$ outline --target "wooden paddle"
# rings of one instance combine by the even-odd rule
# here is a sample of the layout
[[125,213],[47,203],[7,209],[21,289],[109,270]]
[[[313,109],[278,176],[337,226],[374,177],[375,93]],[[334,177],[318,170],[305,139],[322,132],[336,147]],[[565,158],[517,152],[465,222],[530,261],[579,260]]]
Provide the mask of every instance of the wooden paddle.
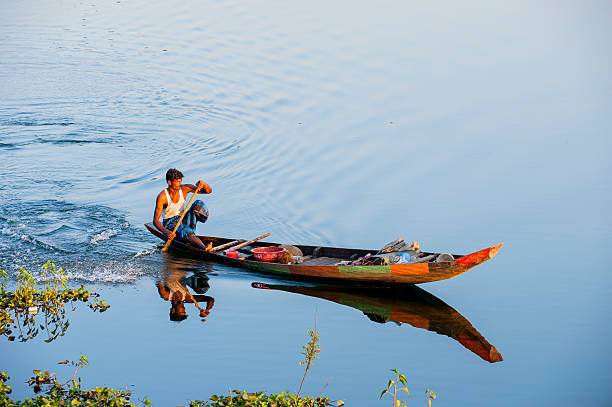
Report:
[[242,239],[239,239],[225,244],[214,247],[209,250],[210,252],[214,252],[228,247],[242,243],[246,240]]
[[[202,309],[199,305],[194,296],[190,293],[186,287],[185,288],[186,295],[190,297],[196,307],[200,312],[200,317],[204,317],[205,315],[206,310]],[[213,300],[214,302],[214,299]]]
[[[191,205],[197,194],[201,188],[202,187],[198,187],[193,194],[189,202],[186,206],[176,225],[172,231],[172,233],[176,233],[176,231],[181,223],[185,215],[191,206]],[[166,252],[168,248],[171,243],[172,239],[168,238],[168,239],[165,245],[162,250],[162,252]]]
[[246,246],[257,241],[267,237],[270,236],[270,233],[266,233],[268,234],[265,234],[256,238],[245,242],[229,248],[226,250],[224,251],[234,251]]

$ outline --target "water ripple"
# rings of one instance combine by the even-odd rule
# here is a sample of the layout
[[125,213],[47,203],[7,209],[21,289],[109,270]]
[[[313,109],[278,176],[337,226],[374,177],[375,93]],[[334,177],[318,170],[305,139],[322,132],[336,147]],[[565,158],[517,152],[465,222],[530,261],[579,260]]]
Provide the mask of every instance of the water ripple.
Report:
[[[141,232],[134,229],[119,211],[100,205],[77,205],[63,201],[51,200],[20,202],[0,208],[0,250],[2,254],[0,261],[0,269],[14,270],[21,265],[31,269],[31,265],[41,265],[50,259],[63,267],[71,278],[89,281],[114,282],[127,282],[132,281],[142,275],[142,266],[134,264],[122,264],[121,258],[132,259],[133,253],[126,241],[142,239]],[[113,253],[116,261],[107,261],[108,253]]]

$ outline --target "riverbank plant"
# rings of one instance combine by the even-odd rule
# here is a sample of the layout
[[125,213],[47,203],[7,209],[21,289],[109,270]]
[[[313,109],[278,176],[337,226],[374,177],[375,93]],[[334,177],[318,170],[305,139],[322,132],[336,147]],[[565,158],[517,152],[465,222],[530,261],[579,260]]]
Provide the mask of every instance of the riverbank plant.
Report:
[[307,332],[309,339],[306,345],[302,346],[302,352],[304,359],[299,363],[306,366],[300,384],[299,388],[296,394],[285,392],[277,394],[268,394],[264,391],[252,393],[239,390],[229,390],[229,395],[213,395],[207,401],[195,400],[191,402],[190,407],[223,407],[227,406],[240,407],[310,407],[343,406],[344,402],[340,399],[334,403],[327,397],[318,397],[300,396],[304,382],[314,360],[318,359],[320,353],[319,336],[319,332],[316,328],[316,314],[315,317],[314,329]]
[[387,393],[393,396],[393,407],[406,407],[405,401],[398,399],[398,382],[400,385],[399,390],[405,392],[407,398],[409,395],[409,391],[407,387],[407,380],[405,376],[396,369],[392,369],[390,370],[395,373],[395,377],[388,381],[387,388],[382,391],[380,397],[381,399]]
[[425,393],[427,397],[428,401],[428,406],[431,407],[432,403],[432,401],[436,399],[436,393],[428,389],[426,389]]
[[[82,354],[78,361],[69,362],[68,359],[58,364],[75,366],[75,371],[69,379],[63,382],[58,379],[56,373],[34,369],[33,374],[26,382],[32,388],[35,393],[43,393],[32,398],[21,401],[12,401],[8,395],[13,391],[7,382],[10,378],[8,372],[0,372],[0,407],[56,407],[79,406],[137,407],[131,400],[131,392],[118,390],[108,387],[96,387],[86,390],[81,388],[81,378],[76,376],[80,369],[87,366],[90,361]],[[189,407],[325,407],[333,406],[338,407],[344,406],[344,402],[340,400],[334,402],[327,397],[318,397],[300,396],[302,385],[313,360],[317,359],[320,352],[319,338],[315,319],[315,329],[308,331],[309,341],[303,348],[304,361],[300,364],[307,364],[298,392],[294,394],[286,392],[275,394],[269,394],[265,391],[250,393],[246,391],[229,388],[228,395],[213,395],[207,401],[195,400],[190,402]],[[393,407],[406,407],[405,402],[399,399],[397,393],[403,391],[409,396],[406,377],[396,369],[391,369],[395,374],[381,394],[380,398],[388,393],[393,395]],[[436,394],[427,388],[426,393],[429,407],[436,398]],[[144,406],[148,407],[154,404],[146,397],[139,402]]]
[[289,393],[282,392],[278,394],[268,394],[264,391],[260,392],[250,393],[239,390],[231,390],[230,394],[226,396],[213,395],[207,401],[195,400],[190,403],[188,407],[290,407],[312,407],[343,406],[343,402],[333,403],[328,397],[319,397],[299,396]]
[[[406,407],[406,403],[398,397],[398,389],[400,393],[405,392],[407,398],[409,395],[409,391],[407,387],[407,380],[405,375],[400,372],[396,369],[390,369],[395,374],[393,378],[389,380],[387,386],[381,393],[380,398],[382,398],[385,394],[389,394],[393,396],[393,407]],[[432,401],[436,399],[436,393],[430,390],[431,389],[426,389],[425,393],[427,397],[428,407],[431,407]]]
[[[131,393],[126,391],[117,390],[107,387],[96,387],[87,390],[81,389],[81,378],[75,378],[79,368],[87,366],[88,362],[87,358],[81,354],[79,361],[71,362],[75,369],[72,377],[63,383],[59,381],[56,374],[48,371],[34,370],[33,375],[27,381],[28,385],[36,392],[41,394],[23,401],[13,401],[8,396],[12,391],[11,387],[5,383],[10,379],[8,372],[0,372],[0,406],[7,407],[57,407],[82,406],[135,407],[135,404],[130,401]],[[146,397],[142,404],[148,405]],[[68,361],[60,363],[68,364]]]
[[[89,302],[89,307],[95,312],[104,312],[111,306],[99,299],[99,294],[89,291],[83,284],[78,288],[69,288],[66,283],[68,279],[63,270],[51,262],[46,262],[36,276],[20,267],[17,274],[17,282],[15,290],[11,291],[7,289],[8,275],[4,270],[0,271],[0,335],[6,336],[9,341],[17,340],[24,342],[34,338],[42,330],[48,333],[45,342],[50,342],[64,335],[69,326],[66,316],[66,309],[70,308],[74,310],[77,302]],[[43,323],[37,323],[36,315],[42,315],[44,319]]]
[[310,369],[312,362],[319,357],[320,352],[319,339],[319,332],[316,328],[316,315],[315,313],[314,329],[308,331],[309,341],[301,348],[303,349],[302,353],[304,356],[304,360],[300,364],[305,365],[305,369],[296,397],[298,401],[305,378]]

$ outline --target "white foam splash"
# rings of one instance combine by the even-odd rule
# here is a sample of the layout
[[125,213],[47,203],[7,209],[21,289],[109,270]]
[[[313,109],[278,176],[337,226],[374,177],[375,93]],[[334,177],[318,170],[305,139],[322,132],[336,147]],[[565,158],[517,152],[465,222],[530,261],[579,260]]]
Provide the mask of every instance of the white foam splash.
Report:
[[111,263],[96,265],[90,268],[83,268],[82,264],[77,270],[77,268],[69,270],[65,273],[69,280],[77,280],[89,282],[114,283],[133,283],[145,275],[144,271],[137,265],[130,263],[111,262]]
[[134,255],[134,258],[137,258],[150,255],[155,253],[159,251],[159,248],[155,247],[154,248],[148,249],[143,250],[138,252]]
[[129,223],[125,222],[124,224],[120,226],[122,228],[118,230],[117,229],[113,229],[105,230],[97,234],[93,235],[91,239],[90,240],[90,244],[98,244],[98,242],[108,240],[115,236],[123,230],[129,227]]
[[90,244],[98,244],[98,242],[108,240],[117,235],[119,233],[115,230],[110,229],[112,230],[106,230],[97,234],[93,235],[91,239],[90,240]]

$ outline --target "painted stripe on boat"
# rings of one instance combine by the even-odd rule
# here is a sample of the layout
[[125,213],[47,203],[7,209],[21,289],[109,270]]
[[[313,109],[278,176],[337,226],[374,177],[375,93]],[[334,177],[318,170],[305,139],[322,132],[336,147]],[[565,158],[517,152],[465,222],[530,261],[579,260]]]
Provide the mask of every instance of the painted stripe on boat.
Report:
[[358,273],[371,274],[391,274],[391,270],[389,266],[338,266],[339,273],[350,274]]
[[401,276],[416,275],[429,274],[429,265],[426,263],[416,263],[414,264],[399,264],[391,266],[391,271],[393,275]]
[[457,264],[462,267],[468,266],[480,261],[486,258],[488,258],[489,254],[490,248],[487,248],[462,257],[457,260]]

